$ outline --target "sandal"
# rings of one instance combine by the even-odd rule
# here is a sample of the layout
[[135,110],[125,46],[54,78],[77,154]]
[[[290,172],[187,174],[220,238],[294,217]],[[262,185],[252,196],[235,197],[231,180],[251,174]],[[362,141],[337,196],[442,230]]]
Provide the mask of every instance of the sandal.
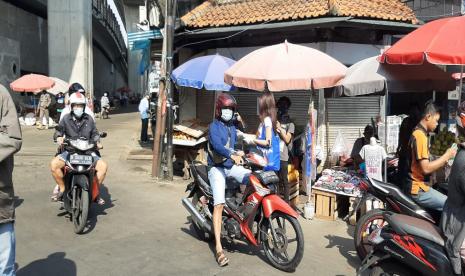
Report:
[[104,204],[106,203],[104,199],[103,199],[99,196],[96,201],[96,203],[100,206],[106,205]]
[[221,251],[216,253],[216,260],[219,266],[222,267],[226,266],[229,262],[229,259],[225,256],[224,251]]

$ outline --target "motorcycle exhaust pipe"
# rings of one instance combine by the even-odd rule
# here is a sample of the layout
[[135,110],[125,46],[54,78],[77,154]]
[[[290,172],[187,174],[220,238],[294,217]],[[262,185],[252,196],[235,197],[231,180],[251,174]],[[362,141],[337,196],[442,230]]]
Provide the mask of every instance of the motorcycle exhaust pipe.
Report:
[[190,200],[187,198],[183,198],[182,201],[183,206],[186,208],[191,215],[193,220],[206,231],[210,233],[212,233],[211,225],[207,222],[207,221],[197,210],[192,204]]

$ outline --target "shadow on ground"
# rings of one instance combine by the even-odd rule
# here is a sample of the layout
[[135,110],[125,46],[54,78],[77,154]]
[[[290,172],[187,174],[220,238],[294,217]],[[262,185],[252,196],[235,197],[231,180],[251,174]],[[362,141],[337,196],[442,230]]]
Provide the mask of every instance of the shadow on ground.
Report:
[[62,275],[73,276],[77,275],[77,270],[75,262],[69,259],[65,258],[66,253],[62,252],[57,252],[50,255],[44,259],[37,260],[29,264],[24,267],[17,269],[16,275],[20,276],[41,275],[54,276],[60,276]]
[[354,248],[353,242],[353,238],[346,238],[333,235],[326,235],[325,238],[328,239],[329,244],[325,247],[327,248],[331,248],[335,247],[339,249],[340,254],[346,258],[348,262],[349,265],[356,269],[360,266],[360,261]]
[[101,206],[97,204],[93,203],[91,206],[87,227],[82,234],[86,234],[89,233],[95,228],[98,221],[98,216],[105,215],[107,215],[106,210],[116,206],[112,203],[116,201],[111,199],[111,195],[108,190],[106,186],[102,184],[100,187],[100,196],[105,202],[105,204]]

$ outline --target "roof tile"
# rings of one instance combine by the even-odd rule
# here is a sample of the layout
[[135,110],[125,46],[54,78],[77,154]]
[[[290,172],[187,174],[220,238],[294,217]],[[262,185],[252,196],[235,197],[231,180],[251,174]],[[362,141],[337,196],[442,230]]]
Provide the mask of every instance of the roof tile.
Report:
[[410,8],[399,0],[208,0],[201,4],[181,18],[182,22],[188,27],[192,28],[213,27],[254,24],[266,22],[270,21],[274,22],[314,18],[324,16],[350,16],[360,18],[380,19],[387,20],[407,22],[415,24],[419,22]]

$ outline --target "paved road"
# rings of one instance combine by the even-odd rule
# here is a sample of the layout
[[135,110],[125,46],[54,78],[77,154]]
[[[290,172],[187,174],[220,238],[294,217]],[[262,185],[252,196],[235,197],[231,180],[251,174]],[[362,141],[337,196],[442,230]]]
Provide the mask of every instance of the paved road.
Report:
[[[276,275],[283,274],[272,267],[252,248],[241,243],[229,245],[230,266],[223,268],[217,267],[209,244],[197,240],[187,221],[187,213],[180,203],[186,183],[179,180],[173,183],[155,183],[148,174],[150,164],[146,161],[126,161],[121,158],[127,146],[134,142],[139,122],[136,112],[111,116],[110,120],[97,121],[99,129],[110,133],[104,142],[103,158],[109,163],[110,169],[103,193],[107,204],[102,208],[93,206],[89,231],[82,235],[74,235],[71,222],[60,211],[57,204],[50,202],[49,197],[54,184],[49,172],[48,163],[56,147],[51,141],[53,130],[39,131],[33,128],[24,128],[24,147],[15,160],[14,180],[18,206],[16,227],[18,275],[64,275],[68,276],[81,275]],[[355,255],[350,231],[344,222],[301,221],[305,237],[305,251],[304,258],[295,275],[354,275],[358,260]]]

